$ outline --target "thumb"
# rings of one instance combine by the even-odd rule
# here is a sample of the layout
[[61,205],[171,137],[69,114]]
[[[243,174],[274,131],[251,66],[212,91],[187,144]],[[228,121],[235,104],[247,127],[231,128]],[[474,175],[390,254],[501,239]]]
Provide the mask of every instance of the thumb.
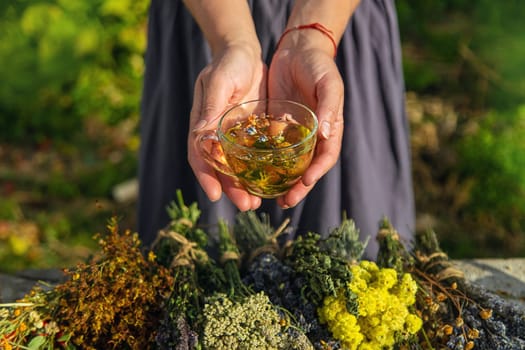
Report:
[[337,119],[343,112],[344,88],[342,80],[326,77],[327,78],[320,82],[317,89],[317,104],[316,113],[319,123],[319,132],[322,138],[327,140],[333,134],[335,125]]
[[197,81],[194,94],[194,99],[192,109],[192,115],[195,119],[195,123],[192,130],[197,131],[217,124],[218,120],[222,114],[231,103],[232,90],[222,81],[218,81],[221,79],[206,79],[205,73],[202,78]]

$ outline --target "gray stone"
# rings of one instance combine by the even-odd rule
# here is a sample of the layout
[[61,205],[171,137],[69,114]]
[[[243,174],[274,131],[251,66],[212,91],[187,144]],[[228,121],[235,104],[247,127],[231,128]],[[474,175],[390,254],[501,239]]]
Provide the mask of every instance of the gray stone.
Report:
[[38,284],[45,290],[51,288],[58,283],[65,281],[65,276],[60,270],[52,269],[47,270],[26,270],[18,272],[15,274],[10,274],[0,273],[0,302],[5,303],[13,302],[20,299],[28,293],[29,293],[34,286]]
[[463,271],[467,280],[480,285],[484,287],[488,290],[506,298],[508,300],[525,306],[525,258],[511,258],[507,259],[484,259],[456,260],[454,262],[459,269]]

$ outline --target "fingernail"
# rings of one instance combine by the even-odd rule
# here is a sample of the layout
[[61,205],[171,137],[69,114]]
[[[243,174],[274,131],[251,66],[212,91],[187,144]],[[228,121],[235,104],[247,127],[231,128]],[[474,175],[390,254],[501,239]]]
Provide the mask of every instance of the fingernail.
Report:
[[305,187],[310,187],[316,183],[317,183],[319,179],[314,177],[309,179],[311,181],[305,181],[308,180],[306,177],[302,177],[301,180],[301,181]]
[[207,125],[207,121],[203,119],[201,120],[194,126],[193,131],[197,131],[203,128]]
[[323,121],[321,124],[321,135],[326,139],[328,139],[330,137],[331,127],[330,123],[327,121]]

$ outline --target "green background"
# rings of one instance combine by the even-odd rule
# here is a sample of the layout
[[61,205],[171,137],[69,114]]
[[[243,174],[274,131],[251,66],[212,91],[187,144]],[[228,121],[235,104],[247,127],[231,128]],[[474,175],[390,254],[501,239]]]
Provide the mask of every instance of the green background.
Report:
[[[0,3],[0,257],[0,270],[13,270],[31,267],[50,267],[70,264],[91,254],[93,247],[92,234],[104,230],[109,216],[116,215],[123,224],[133,230],[135,223],[135,201],[117,202],[112,192],[117,185],[135,177],[139,138],[137,133],[146,41],[148,0],[10,0]],[[520,1],[429,1],[397,0],[407,93],[407,112],[410,119],[414,182],[419,230],[435,229],[445,251],[454,258],[523,256],[525,249],[525,33],[523,23],[525,8]]]

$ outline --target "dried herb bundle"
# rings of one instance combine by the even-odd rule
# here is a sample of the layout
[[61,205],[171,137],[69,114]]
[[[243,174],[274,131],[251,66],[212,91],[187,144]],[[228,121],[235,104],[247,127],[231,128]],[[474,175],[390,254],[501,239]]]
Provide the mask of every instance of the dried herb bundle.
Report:
[[226,279],[223,272],[208,255],[205,250],[208,242],[207,235],[197,224],[200,215],[200,211],[195,203],[188,206],[184,203],[181,192],[177,191],[177,202],[173,202],[168,208],[168,212],[171,222],[165,230],[161,230],[152,246],[153,251],[158,254],[162,263],[170,270],[173,277],[172,293],[164,300],[163,310],[156,342],[157,347],[161,349],[192,349],[198,342],[198,337],[196,332],[198,320],[204,304],[204,295],[218,289],[226,289]]
[[414,263],[413,258],[411,254],[400,240],[399,235],[397,231],[386,217],[383,217],[379,224],[379,230],[376,237],[379,243],[379,249],[377,259],[378,265],[382,267],[394,268],[399,274],[411,270]]
[[253,211],[240,212],[236,216],[236,221],[233,229],[233,233],[240,252],[244,257],[243,265],[248,265],[260,254],[268,252],[280,257],[281,251],[278,240],[279,235],[284,232],[289,220],[285,220],[277,230],[273,228],[270,222],[270,218],[264,213],[259,216]]
[[219,220],[218,224],[219,226],[219,244],[220,262],[223,267],[228,287],[226,294],[231,299],[246,297],[254,293],[242,282],[239,270],[240,261],[241,259],[239,250],[230,231],[227,221]]
[[463,272],[459,270],[441,249],[435,233],[430,230],[417,235],[414,250],[415,263],[413,271],[413,275],[420,280],[420,296],[418,300],[418,310],[423,314],[426,321],[424,326],[427,339],[423,343],[425,348],[432,347],[444,347],[455,350],[468,350],[472,349],[489,350],[525,350],[525,308],[508,302],[500,296],[489,292],[480,286],[467,282],[464,277]]
[[340,225],[332,230],[327,238],[319,242],[321,250],[332,256],[340,258],[348,262],[353,263],[358,261],[361,259],[369,239],[361,242],[359,235],[359,231],[356,226],[354,221],[347,218],[344,214],[343,219]]
[[[83,349],[145,349],[153,342],[159,325],[158,315],[161,311],[162,303],[169,294],[173,279],[168,269],[158,264],[153,253],[144,256],[141,251],[141,245],[137,233],[133,234],[129,231],[119,232],[117,220],[113,217],[108,224],[109,233],[105,235],[95,234],[101,249],[101,254],[71,269],[65,270],[68,280],[48,291],[44,291],[37,286],[22,300],[10,306],[10,312],[3,308],[6,318],[0,321],[0,335],[4,342],[0,348],[8,349],[12,348],[46,349],[63,348],[74,349],[78,346]],[[2,327],[4,320],[9,325],[17,325],[10,333],[18,337],[11,337]]]
[[109,232],[108,236],[97,235],[102,252],[101,256],[66,272],[70,277],[68,281],[56,287],[55,292],[60,298],[55,317],[64,325],[74,344],[79,345],[84,349],[143,349],[154,341],[159,323],[158,316],[161,312],[162,302],[169,294],[173,283],[173,279],[168,269],[156,263],[154,254],[149,254],[147,258],[142,254],[139,236],[128,231],[119,234],[117,220],[113,218],[108,226]]
[[224,294],[216,293],[208,298],[207,302],[202,315],[204,321],[203,338],[203,345],[205,349],[215,350],[230,349],[264,349],[287,350],[313,350],[313,346],[305,335],[301,332],[288,326],[287,322],[264,293],[258,293],[233,301]]
[[306,235],[299,237],[293,242],[285,259],[285,263],[291,267],[298,274],[305,278],[304,296],[315,305],[320,305],[326,296],[330,295],[335,296],[340,289],[347,289],[347,284],[351,279],[351,273],[349,267],[349,262],[337,255],[332,255],[328,252],[323,250],[320,235],[311,232]]
[[0,305],[0,350],[7,350],[21,348],[25,345],[30,349],[52,349],[56,347],[68,349],[74,349],[74,347],[70,342],[70,334],[66,333],[63,326],[59,326],[53,317],[57,308],[60,295],[52,291],[44,291],[37,285],[21,300],[15,303],[3,304]]

